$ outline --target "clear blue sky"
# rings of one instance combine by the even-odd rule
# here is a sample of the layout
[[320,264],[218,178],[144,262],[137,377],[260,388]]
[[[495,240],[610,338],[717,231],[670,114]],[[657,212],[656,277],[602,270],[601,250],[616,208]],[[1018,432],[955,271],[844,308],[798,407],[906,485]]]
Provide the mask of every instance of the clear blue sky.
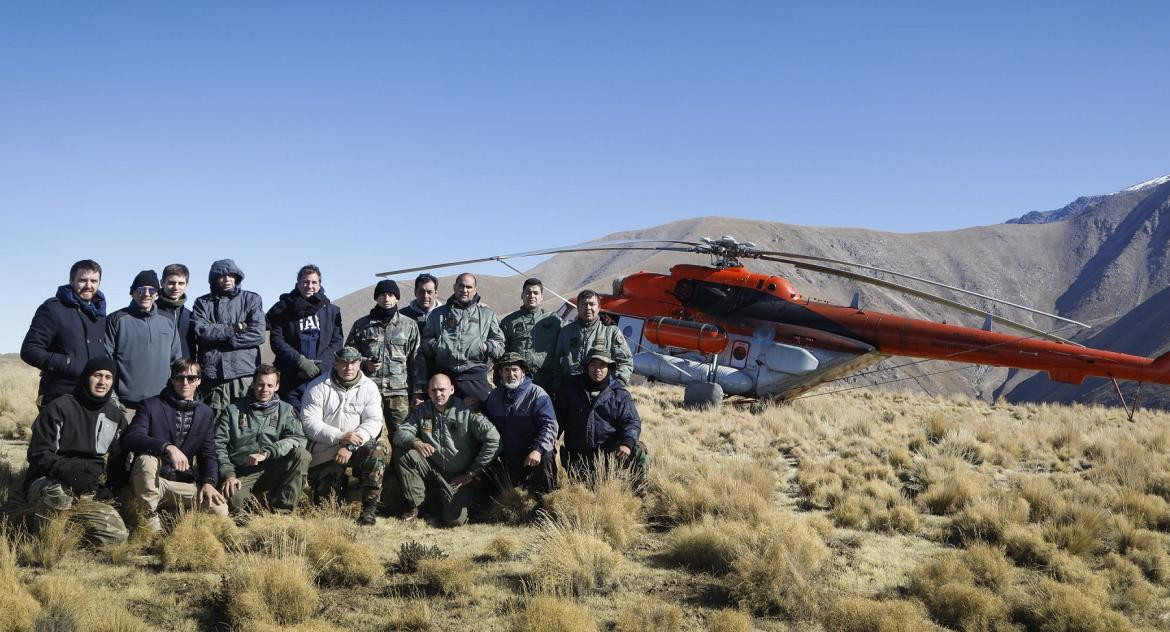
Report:
[[786,3],[661,2],[399,3],[388,2],[88,3],[46,1],[0,3],[0,256],[7,274],[5,308],[0,314],[0,352],[16,351],[36,305],[65,281],[70,262],[90,256],[105,266],[104,289],[115,307],[122,306],[134,272],[179,260],[193,267],[194,294],[204,293],[206,269],[214,258],[234,257],[267,304],[292,286],[298,265],[311,261],[325,269],[325,289],[336,297],[370,284],[376,271],[445,258],[506,252],[591,239],[606,234],[705,214],[908,232],[987,224],[1170,173],[1170,59],[1164,42],[1170,2]]

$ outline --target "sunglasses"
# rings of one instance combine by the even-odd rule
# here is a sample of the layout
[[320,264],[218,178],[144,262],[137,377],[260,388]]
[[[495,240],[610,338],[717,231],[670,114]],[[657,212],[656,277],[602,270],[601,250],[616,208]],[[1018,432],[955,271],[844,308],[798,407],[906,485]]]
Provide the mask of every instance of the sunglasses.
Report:
[[135,289],[135,293],[146,296],[153,296],[158,294],[158,289],[151,286],[142,286]]
[[199,381],[202,377],[198,375],[178,375],[171,378],[177,381],[186,383]]

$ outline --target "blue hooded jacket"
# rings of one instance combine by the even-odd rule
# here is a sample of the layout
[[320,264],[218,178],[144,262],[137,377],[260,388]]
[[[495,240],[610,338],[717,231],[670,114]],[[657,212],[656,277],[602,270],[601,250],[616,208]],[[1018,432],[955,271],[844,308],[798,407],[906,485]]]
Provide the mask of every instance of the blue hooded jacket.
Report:
[[43,404],[58,396],[73,392],[77,385],[82,369],[91,358],[109,357],[104,344],[105,333],[106,299],[99,290],[91,303],[83,303],[70,285],[62,285],[58,289],[55,297],[48,299],[37,309],[21,346],[20,355],[25,363],[42,370],[38,392]]
[[[253,292],[242,290],[240,286],[244,277],[242,272],[230,258],[213,262],[208,275],[211,292],[196,299],[192,316],[200,361],[206,379],[229,380],[252,375],[260,362],[260,346],[264,343],[265,319],[261,296]],[[215,279],[225,275],[236,276],[236,287],[229,295],[216,290]],[[244,323],[242,330],[235,328],[236,323]]]
[[583,374],[570,377],[560,392],[556,404],[557,416],[565,433],[565,449],[579,453],[610,452],[616,450],[622,444],[634,450],[639,439],[641,422],[631,394],[621,382],[609,376],[598,394],[592,401],[587,385],[587,377]]
[[497,429],[501,437],[499,456],[506,462],[523,459],[532,451],[547,453],[553,450],[559,431],[552,401],[545,391],[526,376],[519,386],[514,389],[499,386],[493,390],[483,404],[484,413]]

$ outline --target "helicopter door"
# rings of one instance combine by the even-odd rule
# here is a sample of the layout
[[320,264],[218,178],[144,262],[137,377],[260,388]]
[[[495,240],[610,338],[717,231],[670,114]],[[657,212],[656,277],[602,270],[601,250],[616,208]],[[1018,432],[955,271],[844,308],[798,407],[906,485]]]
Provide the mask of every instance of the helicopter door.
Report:
[[617,324],[619,329],[626,338],[628,347],[633,355],[646,347],[642,342],[644,321],[643,319],[625,316],[621,316]]

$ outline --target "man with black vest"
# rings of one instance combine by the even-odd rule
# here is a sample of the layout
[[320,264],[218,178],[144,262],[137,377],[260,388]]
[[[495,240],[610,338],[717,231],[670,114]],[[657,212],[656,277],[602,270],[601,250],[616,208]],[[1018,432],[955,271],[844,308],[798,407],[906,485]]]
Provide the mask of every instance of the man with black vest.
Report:
[[223,516],[228,515],[228,505],[216,487],[219,480],[219,463],[214,441],[214,422],[211,409],[194,398],[201,380],[201,366],[191,358],[179,358],[171,366],[169,387],[158,396],[146,399],[121,440],[124,449],[135,454],[130,474],[135,504],[146,515],[146,527],[153,532],[161,532],[160,509],[190,509],[195,507]]

